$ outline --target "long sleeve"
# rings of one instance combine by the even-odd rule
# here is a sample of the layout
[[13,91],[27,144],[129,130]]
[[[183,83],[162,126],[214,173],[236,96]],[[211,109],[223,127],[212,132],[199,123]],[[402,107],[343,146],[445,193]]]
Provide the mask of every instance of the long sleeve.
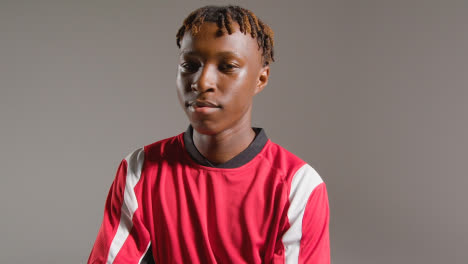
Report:
[[330,264],[329,221],[329,206],[326,186],[319,175],[313,168],[306,164],[296,172],[291,184],[291,189],[289,197],[290,201],[290,206],[288,210],[288,215],[290,226],[283,236],[282,240],[285,248],[285,263]]
[[128,264],[133,263],[141,263],[147,251],[151,251],[150,244],[150,236],[148,231],[141,220],[141,211],[139,208],[138,195],[135,191],[135,187],[140,181],[141,171],[144,160],[144,149],[140,148],[131,153],[121,162],[108,194],[105,207],[103,220],[93,247],[88,260],[88,264],[115,263],[115,264],[122,263]]
[[299,263],[317,263],[330,264],[329,229],[329,210],[328,197],[325,183],[322,183],[315,188],[310,197],[306,206],[302,223],[302,238],[300,244],[299,259]]

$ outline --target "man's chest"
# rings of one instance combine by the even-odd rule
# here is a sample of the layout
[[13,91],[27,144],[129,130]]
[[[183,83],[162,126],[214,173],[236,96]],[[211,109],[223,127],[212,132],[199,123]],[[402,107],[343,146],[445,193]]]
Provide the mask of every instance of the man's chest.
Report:
[[261,263],[267,255],[272,255],[276,251],[282,235],[287,226],[287,189],[279,176],[266,168],[258,168],[254,170],[235,173],[227,173],[214,170],[196,170],[188,168],[175,168],[163,170],[157,170],[158,174],[144,175],[151,181],[145,181],[145,190],[142,194],[142,213],[147,216],[145,225],[149,226],[152,242],[156,244],[160,261],[174,258],[180,261],[199,259],[207,263],[224,263],[228,262],[239,263]]

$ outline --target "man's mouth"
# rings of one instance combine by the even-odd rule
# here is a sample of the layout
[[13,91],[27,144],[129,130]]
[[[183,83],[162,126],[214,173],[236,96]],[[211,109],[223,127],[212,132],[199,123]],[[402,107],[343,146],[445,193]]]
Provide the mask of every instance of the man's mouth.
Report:
[[193,101],[190,101],[186,103],[186,105],[189,111],[198,113],[207,114],[211,113],[221,108],[219,105],[211,101],[203,100],[197,100]]
[[213,102],[204,100],[194,100],[196,101],[191,101],[187,103],[187,106],[197,108],[207,107],[210,108],[220,108],[220,106]]

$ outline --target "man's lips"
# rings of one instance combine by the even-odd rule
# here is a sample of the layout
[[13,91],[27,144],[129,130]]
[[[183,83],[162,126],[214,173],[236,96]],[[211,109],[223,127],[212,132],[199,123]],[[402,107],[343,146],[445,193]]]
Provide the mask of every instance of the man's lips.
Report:
[[210,101],[203,100],[194,100],[196,101],[187,102],[186,104],[189,111],[191,112],[203,114],[209,114],[214,112],[220,109],[221,107],[215,103]]
[[191,101],[187,103],[187,106],[190,106],[196,108],[208,107],[211,108],[220,108],[220,106],[213,102],[204,100],[194,100],[196,101]]

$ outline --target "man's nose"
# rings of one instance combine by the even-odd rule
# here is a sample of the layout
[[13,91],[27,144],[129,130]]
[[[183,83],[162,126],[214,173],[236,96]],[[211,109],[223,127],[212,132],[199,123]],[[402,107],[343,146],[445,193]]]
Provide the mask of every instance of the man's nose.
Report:
[[207,64],[202,67],[198,75],[198,77],[193,83],[191,86],[192,90],[200,92],[213,91],[216,89],[217,77],[217,68],[213,65],[211,65]]

